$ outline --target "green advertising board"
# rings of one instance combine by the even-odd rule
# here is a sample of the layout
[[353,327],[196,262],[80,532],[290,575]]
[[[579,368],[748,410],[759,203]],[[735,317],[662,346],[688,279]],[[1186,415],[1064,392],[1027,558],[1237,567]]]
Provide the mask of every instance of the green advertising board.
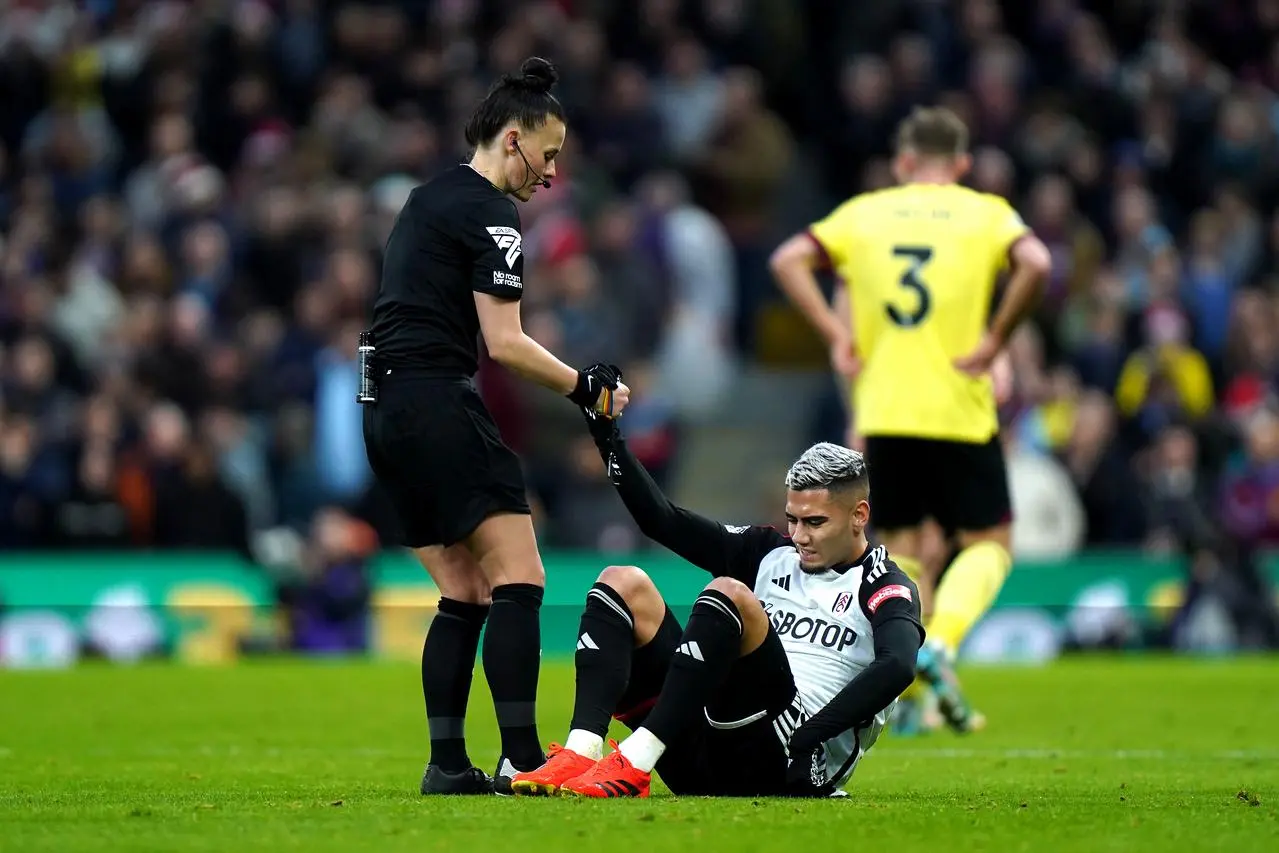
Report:
[[[0,666],[54,666],[72,664],[88,646],[112,658],[125,660],[157,650],[186,662],[217,663],[236,660],[245,637],[269,635],[279,631],[272,581],[263,571],[233,554],[7,554],[0,568]],[[1141,625],[1166,619],[1180,602],[1184,568],[1177,562],[1124,554],[1094,553],[1055,563],[1019,563],[1006,583],[994,608],[970,638],[964,653],[974,659],[1047,658],[1059,651],[1065,632],[1100,632],[1119,620]],[[547,655],[567,655],[575,648],[577,622],[586,593],[602,568],[610,564],[640,564],[682,617],[709,577],[670,553],[650,553],[628,556],[551,552],[544,555],[548,583],[543,615],[543,644]],[[369,641],[370,653],[381,657],[411,659],[419,657],[423,633],[434,613],[438,593],[410,553],[397,551],[380,555],[371,566],[374,582]],[[1267,565],[1268,576],[1279,587],[1279,562]]]

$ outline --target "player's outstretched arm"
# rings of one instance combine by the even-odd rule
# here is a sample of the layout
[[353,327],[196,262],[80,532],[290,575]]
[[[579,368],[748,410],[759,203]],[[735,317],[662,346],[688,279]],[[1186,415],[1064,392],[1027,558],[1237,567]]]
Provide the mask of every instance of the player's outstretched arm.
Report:
[[872,624],[875,658],[822,709],[800,726],[793,735],[789,746],[792,756],[810,752],[826,741],[849,729],[864,724],[886,708],[909,686],[915,675],[916,659],[925,635],[920,620],[918,588],[901,569],[889,560],[881,564],[882,571],[871,570],[859,593],[860,605]]
[[712,575],[733,577],[753,588],[760,561],[771,551],[790,544],[788,539],[771,527],[724,525],[675,504],[663,493],[643,466],[628,449],[616,422],[583,409],[589,428],[606,466],[607,473],[628,511],[646,536]]

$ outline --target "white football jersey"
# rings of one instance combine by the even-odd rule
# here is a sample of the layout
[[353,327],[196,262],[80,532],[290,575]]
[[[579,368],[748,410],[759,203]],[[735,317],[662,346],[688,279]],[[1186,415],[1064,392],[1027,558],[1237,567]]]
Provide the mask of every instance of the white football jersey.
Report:
[[[733,577],[753,590],[781,641],[799,693],[792,707],[773,720],[774,732],[786,744],[797,728],[818,713],[875,660],[873,629],[904,617],[919,625],[919,604],[914,584],[891,560],[883,547],[869,547],[856,561],[805,574],[792,540],[769,526],[723,524],[671,503],[625,445],[611,421],[587,416],[608,477],[645,535],[716,577]],[[878,737],[895,706],[895,700],[869,720],[856,721],[854,728],[824,742],[825,779],[841,788],[854,771],[857,762]]]
[[[808,574],[803,570],[794,546],[775,548],[760,562],[754,590],[783,644],[801,700],[803,719],[816,714],[875,659],[871,620],[880,603],[890,598],[913,598],[900,569],[889,561],[884,546],[872,547],[860,561],[843,568]],[[871,747],[887,724],[897,700],[871,719],[825,743],[827,779],[838,788],[847,782],[861,756]]]

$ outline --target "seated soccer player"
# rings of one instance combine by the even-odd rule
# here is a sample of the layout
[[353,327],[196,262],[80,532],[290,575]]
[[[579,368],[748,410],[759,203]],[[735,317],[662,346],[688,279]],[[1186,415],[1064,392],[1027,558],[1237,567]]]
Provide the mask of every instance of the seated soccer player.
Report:
[[[808,449],[792,466],[785,479],[789,539],[770,527],[722,525],[670,503],[627,448],[613,421],[586,415],[614,486],[645,534],[715,577],[695,601],[687,626],[682,628],[647,575],[637,567],[609,567],[588,593],[576,653],[577,689],[570,733],[563,747],[554,744],[543,767],[513,777],[514,793],[617,797],[648,796],[654,770],[676,794],[836,796],[886,724],[897,696],[911,683],[923,635],[916,587],[881,548],[868,543],[864,532],[870,516],[868,472],[860,453],[824,442]],[[621,720],[633,733],[604,756],[604,740],[612,717]]]

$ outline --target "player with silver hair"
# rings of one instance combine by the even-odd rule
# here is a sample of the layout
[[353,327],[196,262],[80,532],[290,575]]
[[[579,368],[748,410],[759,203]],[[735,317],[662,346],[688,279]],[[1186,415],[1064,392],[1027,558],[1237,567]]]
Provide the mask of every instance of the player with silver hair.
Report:
[[844,484],[865,483],[869,494],[865,460],[860,452],[827,442],[823,442],[814,445],[804,452],[789,469],[785,479],[785,484],[789,490],[804,491],[822,488],[837,488]]
[[[828,442],[812,446],[795,461],[785,477],[788,536],[766,526],[724,525],[672,504],[630,452],[615,422],[586,413],[591,432],[622,500],[647,536],[714,576],[695,601],[686,626],[680,624],[647,574],[636,566],[607,567],[587,595],[576,652],[577,688],[569,735],[563,746],[552,744],[543,767],[514,776],[511,789],[518,795],[558,793],[591,797],[648,797],[654,770],[676,794],[837,796],[884,727],[898,696],[910,684],[923,635],[916,585],[865,535],[870,516],[868,467],[861,453]],[[605,755],[604,738],[614,717],[632,729],[632,734]]]

